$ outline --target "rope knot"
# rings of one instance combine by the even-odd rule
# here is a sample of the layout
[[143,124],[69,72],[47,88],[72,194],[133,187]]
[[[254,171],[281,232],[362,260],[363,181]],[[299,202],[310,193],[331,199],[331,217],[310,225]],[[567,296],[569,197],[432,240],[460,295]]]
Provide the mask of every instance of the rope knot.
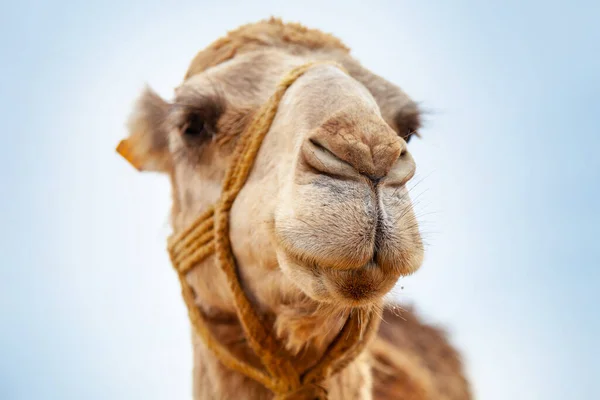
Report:
[[311,384],[306,384],[295,390],[284,394],[277,395],[274,400],[327,400],[327,390],[321,386],[314,383],[309,383]]

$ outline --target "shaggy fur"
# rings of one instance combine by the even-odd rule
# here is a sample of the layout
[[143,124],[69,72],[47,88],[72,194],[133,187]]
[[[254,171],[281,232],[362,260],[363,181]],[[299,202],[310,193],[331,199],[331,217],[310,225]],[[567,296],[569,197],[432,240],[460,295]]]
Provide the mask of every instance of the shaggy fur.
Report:
[[[328,65],[312,69],[288,89],[247,182],[231,210],[230,236],[243,288],[266,322],[271,323],[300,370],[314,363],[336,335],[352,307],[381,310],[381,300],[400,277],[418,270],[422,260],[422,242],[404,183],[413,176],[415,165],[405,144],[419,127],[419,112],[414,102],[399,88],[361,66],[338,39],[318,31],[273,19],[241,27],[197,54],[171,103],[148,91],[143,94],[129,126],[131,145],[144,150],[138,153],[141,169],[162,171],[170,176],[173,190],[172,222],[175,233],[184,228],[220,196],[222,176],[231,159],[232,146],[258,107],[268,99],[281,77],[293,67],[313,60],[333,60],[345,66],[351,77]],[[458,356],[440,331],[420,323],[409,310],[398,319],[386,306],[379,337],[365,353],[326,383],[331,400],[384,398],[469,400],[470,396]],[[249,349],[235,315],[227,283],[208,258],[187,275],[196,295],[197,306],[211,318],[214,332],[238,356],[256,365],[256,358]],[[256,383],[223,367],[194,334],[194,399],[270,399],[273,395]]]
[[374,395],[375,399],[389,399],[420,400],[425,399],[448,400],[466,400],[471,398],[469,386],[463,373],[459,353],[448,343],[443,330],[421,323],[411,309],[404,310],[397,308],[387,307],[384,312],[378,338],[372,345],[370,350],[373,357]]
[[224,37],[216,41],[195,56],[185,76],[186,80],[192,76],[202,72],[209,68],[220,64],[238,55],[264,48],[281,48],[293,54],[304,54],[310,51],[325,50],[336,50],[349,54],[349,49],[339,39],[315,29],[310,29],[295,23],[283,23],[280,19],[272,18],[270,20],[244,25],[230,32]]

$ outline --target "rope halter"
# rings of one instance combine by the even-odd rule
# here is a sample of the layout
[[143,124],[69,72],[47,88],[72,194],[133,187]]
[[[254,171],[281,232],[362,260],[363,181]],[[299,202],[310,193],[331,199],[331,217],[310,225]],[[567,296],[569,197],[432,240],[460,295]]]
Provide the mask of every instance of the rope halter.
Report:
[[[270,326],[266,326],[242,289],[238,276],[235,258],[232,252],[229,234],[229,214],[234,201],[246,181],[264,137],[270,128],[286,90],[301,76],[316,65],[332,63],[306,63],[293,69],[281,80],[272,96],[264,103],[238,140],[232,161],[225,174],[221,196],[217,203],[202,214],[184,230],[173,235],[168,240],[168,249],[171,261],[181,283],[182,295],[188,309],[189,317],[195,332],[223,365],[258,382],[274,393],[277,400],[299,400],[328,399],[324,383],[329,377],[338,372],[354,360],[371,340],[378,329],[379,319],[374,313],[361,309],[353,309],[343,327],[318,361],[306,371],[296,369],[290,356],[276,338]],[[263,368],[258,368],[236,357],[212,334],[205,314],[196,306],[194,292],[186,278],[187,273],[213,253],[217,267],[224,273],[231,293],[235,310],[249,345],[260,360]]]

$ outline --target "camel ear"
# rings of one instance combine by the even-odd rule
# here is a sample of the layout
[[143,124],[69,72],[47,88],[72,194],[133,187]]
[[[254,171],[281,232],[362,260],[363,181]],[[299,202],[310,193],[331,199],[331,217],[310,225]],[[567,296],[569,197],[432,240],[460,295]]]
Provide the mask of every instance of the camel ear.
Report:
[[171,170],[171,158],[168,147],[168,133],[165,122],[171,106],[147,86],[138,99],[130,116],[127,125],[129,132],[129,137],[121,141],[115,150],[139,171],[167,172]]

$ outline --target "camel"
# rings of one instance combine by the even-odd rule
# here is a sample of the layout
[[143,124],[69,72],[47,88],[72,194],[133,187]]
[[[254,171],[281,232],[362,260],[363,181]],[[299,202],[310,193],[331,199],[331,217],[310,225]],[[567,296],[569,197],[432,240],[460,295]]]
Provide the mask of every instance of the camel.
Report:
[[[172,189],[171,223],[174,233],[182,231],[219,198],[227,166],[231,163],[236,142],[287,72],[307,62],[331,61],[338,64],[317,64],[293,82],[284,94],[246,182],[230,210],[229,238],[241,287],[262,320],[274,333],[298,370],[307,368],[319,359],[355,309],[377,314],[382,322],[373,340],[347,366],[323,382],[329,399],[470,400],[470,390],[458,352],[449,343],[443,331],[420,322],[413,311],[382,300],[401,277],[414,273],[422,264],[423,246],[406,184],[415,173],[415,163],[406,145],[420,127],[419,108],[400,88],[362,67],[340,40],[321,31],[273,18],[239,27],[197,54],[170,102],[165,100],[147,87],[140,96],[128,122],[127,157],[139,170],[164,173],[169,177]],[[208,257],[184,275],[194,294],[194,304],[204,315],[215,337],[239,359],[260,366],[241,327],[224,274],[214,268],[214,257]],[[273,399],[273,393],[257,382],[224,366],[196,333],[192,332],[194,357],[193,399]]]

